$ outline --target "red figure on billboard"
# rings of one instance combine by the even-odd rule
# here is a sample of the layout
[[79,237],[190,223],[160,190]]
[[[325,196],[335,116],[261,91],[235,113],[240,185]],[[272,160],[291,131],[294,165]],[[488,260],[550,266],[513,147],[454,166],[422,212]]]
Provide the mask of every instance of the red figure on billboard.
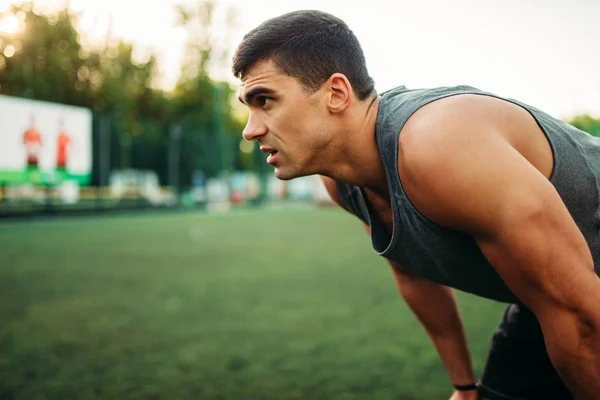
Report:
[[30,118],[30,123],[23,135],[23,143],[25,148],[26,160],[26,176],[29,181],[34,184],[38,184],[41,180],[41,176],[39,168],[40,155],[42,148],[42,138],[35,124],[35,116],[32,114]]
[[41,150],[42,145],[42,141],[41,136],[39,132],[35,126],[35,117],[33,114],[30,119],[30,123],[29,126],[23,135],[23,141],[25,148],[26,156],[26,160],[28,169],[35,168],[39,168],[39,158]]
[[67,170],[69,147],[71,144],[71,138],[67,133],[64,127],[64,123],[62,118],[59,123],[59,132],[57,138],[57,142],[56,165],[57,169]]

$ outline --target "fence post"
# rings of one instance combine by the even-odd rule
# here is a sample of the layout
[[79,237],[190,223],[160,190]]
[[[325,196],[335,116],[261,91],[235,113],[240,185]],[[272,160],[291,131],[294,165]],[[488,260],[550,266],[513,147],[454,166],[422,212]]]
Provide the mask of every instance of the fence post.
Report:
[[180,149],[181,127],[180,125],[175,124],[170,126],[169,133],[169,142],[168,165],[169,185],[173,188],[176,198],[177,205],[180,205]]
[[104,194],[107,192],[104,190],[110,186],[109,178],[111,158],[111,141],[110,120],[108,116],[102,115],[99,120],[99,181],[100,187],[97,195],[101,202],[101,206],[103,209],[106,205]]

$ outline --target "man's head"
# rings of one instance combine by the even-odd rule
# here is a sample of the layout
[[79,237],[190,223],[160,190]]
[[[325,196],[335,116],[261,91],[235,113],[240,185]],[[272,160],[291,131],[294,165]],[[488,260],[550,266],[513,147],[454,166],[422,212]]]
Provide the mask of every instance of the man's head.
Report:
[[280,179],[289,179],[299,176],[319,173],[319,158],[332,140],[339,126],[334,124],[332,118],[344,111],[351,99],[358,102],[366,100],[375,94],[374,83],[367,70],[364,55],[356,37],[343,21],[329,14],[318,11],[297,11],[268,20],[247,34],[242,41],[233,58],[233,74],[242,80],[239,99],[250,108],[250,117],[244,133],[245,139],[259,141],[263,150],[272,153],[267,162],[274,165],[276,174]]
[[234,56],[232,69],[235,76],[241,79],[259,60],[270,59],[285,74],[297,78],[308,91],[316,91],[334,73],[338,72],[344,74],[350,82],[357,97],[362,101],[374,91],[374,83],[367,70],[364,55],[360,44],[354,34],[344,22],[335,16],[319,11],[308,10],[292,12],[266,21],[245,35]]

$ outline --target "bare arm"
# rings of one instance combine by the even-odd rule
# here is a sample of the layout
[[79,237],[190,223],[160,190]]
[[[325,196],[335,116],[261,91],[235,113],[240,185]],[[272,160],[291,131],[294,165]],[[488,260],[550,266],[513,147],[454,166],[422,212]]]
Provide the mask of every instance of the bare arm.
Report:
[[437,109],[437,115],[431,112],[426,119],[418,119],[401,135],[402,161],[399,170],[409,197],[421,212],[441,225],[473,235],[484,254],[510,288],[536,315],[541,324],[550,358],[563,380],[578,399],[593,399],[600,392],[600,281],[594,271],[592,258],[588,246],[557,192],[548,180],[510,144],[504,135],[487,122],[484,114],[462,110],[460,105],[450,111]]
[[[389,261],[388,262],[392,269],[398,290],[426,331],[437,351],[448,373],[452,383],[458,385],[467,385],[476,382],[473,371],[465,333],[454,293],[450,288],[408,273],[404,271],[397,265]],[[322,177],[325,186],[333,201],[341,207],[347,210],[338,196],[334,181],[328,178]],[[463,399],[478,398],[474,391],[460,394]],[[370,227],[364,223],[366,231],[370,233]],[[455,398],[459,398],[459,393],[455,393]]]
[[468,385],[476,381],[473,371],[465,333],[456,298],[452,289],[428,280],[404,272],[394,263],[390,262],[399,292],[425,329],[436,349],[450,377],[452,383],[458,385]]

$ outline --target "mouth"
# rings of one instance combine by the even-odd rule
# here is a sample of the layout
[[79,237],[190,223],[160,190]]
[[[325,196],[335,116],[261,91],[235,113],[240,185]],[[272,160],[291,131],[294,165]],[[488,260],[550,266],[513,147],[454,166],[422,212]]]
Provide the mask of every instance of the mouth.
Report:
[[275,149],[269,146],[261,146],[260,149],[262,152],[269,153],[269,155],[265,161],[269,164],[273,164],[275,161],[277,157],[278,151]]

